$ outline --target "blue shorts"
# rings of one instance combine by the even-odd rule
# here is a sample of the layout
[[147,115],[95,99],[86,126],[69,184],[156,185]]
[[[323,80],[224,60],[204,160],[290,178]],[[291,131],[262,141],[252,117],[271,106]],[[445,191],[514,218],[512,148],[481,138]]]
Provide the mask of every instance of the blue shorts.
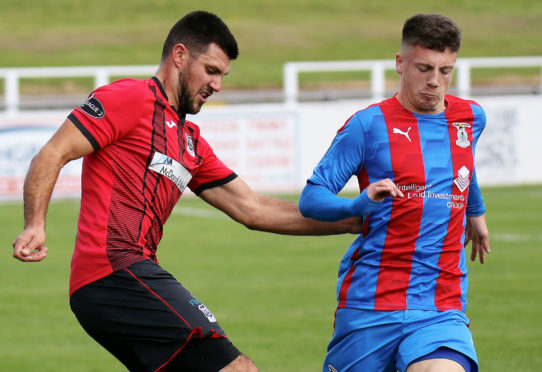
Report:
[[470,330],[468,328],[469,321],[463,312],[455,310],[441,312],[420,310],[380,311],[346,308],[340,308],[336,313],[334,334],[328,346],[328,351],[323,368],[323,372],[336,371],[375,371],[394,372],[398,370],[402,372],[414,361],[440,348],[447,348],[457,351],[470,359],[473,372],[478,372],[477,357]]

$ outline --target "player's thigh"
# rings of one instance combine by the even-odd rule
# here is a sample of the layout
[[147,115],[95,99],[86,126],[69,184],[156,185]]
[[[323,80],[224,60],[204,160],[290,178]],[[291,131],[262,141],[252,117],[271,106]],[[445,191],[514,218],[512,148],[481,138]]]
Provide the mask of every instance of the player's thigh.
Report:
[[220,372],[240,372],[238,371],[247,372],[259,372],[259,371],[255,364],[249,358],[244,355],[239,355],[235,360],[219,371]]
[[[73,294],[71,300],[72,309],[82,326],[92,337],[131,369],[137,370],[134,365],[143,365],[145,369],[154,370],[169,363],[174,356],[181,354],[188,355],[182,349],[193,350],[197,357],[199,347],[208,345],[216,351],[205,355],[206,359],[219,359],[220,369],[228,364],[240,354],[234,347],[217,340],[226,339],[223,331],[212,313],[174,278],[167,272],[151,261],[143,261],[103,278],[80,289]],[[191,341],[201,339],[212,341],[194,345]],[[232,353],[224,353],[230,349]]]
[[427,360],[433,360],[439,358],[443,358],[453,360],[457,363],[459,359],[455,358],[455,354],[464,357],[468,366],[475,372],[478,370],[477,357],[472,338],[472,335],[468,327],[469,322],[464,313],[455,310],[442,312],[434,311],[427,311],[411,310],[406,312],[406,335],[399,346],[397,356],[397,368],[401,371],[407,370],[407,367],[428,355],[432,355],[432,353],[449,350],[449,357],[436,355],[432,358]]
[[447,359],[438,358],[436,359],[432,359],[424,360],[417,362],[413,363],[407,368],[406,372],[466,372],[462,365],[455,361]]
[[193,337],[188,342],[161,370],[166,371],[189,371],[193,372],[226,371],[250,371],[249,366],[254,364],[246,357],[242,356],[239,350],[226,338],[203,338]]
[[394,365],[395,351],[400,341],[401,331],[402,312],[395,312],[389,311],[383,312],[368,310],[339,308],[336,314],[334,335],[328,346],[328,352],[323,367],[323,371],[395,371]]

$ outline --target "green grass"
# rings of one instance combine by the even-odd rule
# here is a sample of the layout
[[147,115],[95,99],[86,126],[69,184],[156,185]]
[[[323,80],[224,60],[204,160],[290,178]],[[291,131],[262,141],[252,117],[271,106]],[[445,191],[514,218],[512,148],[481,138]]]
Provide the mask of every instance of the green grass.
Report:
[[475,0],[457,0],[453,3],[424,0],[411,1],[391,0],[385,2],[348,0],[277,0],[229,1],[203,0],[97,0],[90,2],[82,0],[48,0],[34,1],[0,0],[0,48],[2,52],[0,67],[23,66],[119,65],[158,64],[162,43],[171,25],[189,10],[204,9],[217,13],[224,19],[238,39],[241,51],[240,58],[233,63],[231,74],[225,80],[225,88],[276,87],[281,86],[283,63],[290,61],[337,60],[393,58],[399,47],[400,33],[404,20],[416,12],[441,12],[453,17],[463,30],[463,44],[460,57],[540,55],[542,14],[542,2],[534,0],[493,0],[485,3]]
[[[321,237],[290,237],[250,231],[217,212],[205,218],[181,213],[192,208],[212,210],[197,198],[183,198],[166,226],[158,257],[162,264],[214,312],[221,324],[235,344],[255,361],[263,371],[319,371],[332,330],[336,273],[340,258],[353,237],[349,235]],[[542,367],[542,302],[539,295],[542,291],[542,234],[540,229],[542,202],[542,185],[484,189],[492,251],[485,265],[470,263],[470,300],[468,310],[482,371],[532,371]],[[54,201],[50,208],[47,228],[49,256],[42,264],[21,263],[11,258],[11,243],[22,227],[22,206],[17,203],[0,205],[1,246],[5,247],[4,257],[0,262],[0,309],[0,369],[8,371],[106,371],[123,370],[118,362],[87,336],[77,323],[69,308],[67,293],[70,258],[73,246],[78,203],[74,201]]]

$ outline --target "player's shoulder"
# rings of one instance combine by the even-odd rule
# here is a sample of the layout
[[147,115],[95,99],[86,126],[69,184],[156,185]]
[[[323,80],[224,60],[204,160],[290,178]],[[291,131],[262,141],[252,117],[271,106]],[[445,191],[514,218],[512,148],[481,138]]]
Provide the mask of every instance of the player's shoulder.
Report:
[[371,123],[374,116],[382,115],[382,107],[387,106],[396,106],[397,101],[394,97],[382,101],[377,103],[374,103],[364,108],[357,111],[349,117],[341,129],[342,129],[351,122],[355,122],[363,126],[365,122],[366,123]]
[[96,89],[96,91],[119,91],[142,90],[146,88],[151,80],[147,79],[147,80],[136,79],[132,78],[123,78],[125,79],[120,79],[112,82],[108,84],[102,86]]
[[448,105],[471,105],[476,106],[481,108],[480,104],[474,100],[470,99],[465,99],[455,96],[451,95],[447,95],[446,94],[445,99]]
[[485,121],[485,112],[482,106],[477,102],[473,100],[469,99],[462,99],[462,98],[450,95],[446,95],[445,99],[447,104],[447,111],[451,113],[452,112],[464,112],[464,108],[468,108],[471,113],[476,117],[474,118],[478,118],[482,121]]
[[152,93],[148,86],[153,82],[149,79],[145,80],[137,79],[127,78],[125,79],[120,79],[103,86],[99,87],[93,91],[93,95],[101,100],[113,100],[116,104],[125,103],[129,103],[133,108],[133,104],[137,104],[148,95]]

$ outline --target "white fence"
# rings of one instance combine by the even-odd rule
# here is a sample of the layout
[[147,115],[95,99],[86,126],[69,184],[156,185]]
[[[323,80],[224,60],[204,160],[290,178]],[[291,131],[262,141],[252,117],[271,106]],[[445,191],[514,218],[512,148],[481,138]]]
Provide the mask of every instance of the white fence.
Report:
[[[385,93],[385,70],[395,67],[393,61],[353,61],[333,63],[314,62],[286,64],[285,71],[284,102],[279,103],[207,106],[193,119],[201,128],[203,134],[220,157],[258,191],[279,192],[299,191],[326,149],[337,130],[350,115],[372,103]],[[113,66],[106,67],[38,68],[0,69],[0,77],[5,79],[6,111],[0,113],[0,199],[20,199],[25,174],[31,159],[62,122],[68,113],[69,109],[41,111],[20,109],[19,79],[39,77],[94,77],[95,87],[108,83],[110,78],[120,76],[149,76],[155,73],[157,66]],[[477,173],[481,185],[542,183],[542,168],[539,163],[542,153],[542,129],[539,118],[539,109],[542,104],[542,94],[478,97],[474,98],[486,109],[487,126],[477,149]],[[361,70],[372,71],[372,98],[345,100],[330,102],[299,102],[298,73],[305,71]],[[470,69],[480,67],[542,67],[542,57],[458,59],[458,88],[462,96],[470,96]],[[80,191],[81,162],[72,162],[63,171],[55,189],[56,196],[76,196]]]
[[[93,77],[95,87],[107,84],[112,76],[118,77],[125,76],[150,76],[156,72],[158,66],[150,65],[142,65],[138,66],[102,66],[68,67],[26,68],[0,68],[0,79],[4,79],[4,101],[5,111],[8,116],[16,116],[20,109],[20,79],[31,78]],[[283,68],[283,98],[285,102],[291,104],[297,102],[299,97],[299,74],[303,72],[348,71],[371,71],[371,93],[373,101],[381,99],[385,93],[385,71],[395,69],[395,60],[364,60],[360,61],[301,62],[294,62],[286,63]],[[471,95],[471,70],[475,68],[498,68],[537,67],[541,69],[540,89],[542,92],[542,55],[532,57],[506,57],[484,58],[458,58],[456,65],[458,96],[467,97]]]
[[141,65],[137,66],[86,66],[76,67],[12,68],[0,68],[0,77],[5,79],[4,87],[6,114],[13,117],[17,115],[20,109],[20,79],[25,78],[43,78],[94,77],[94,86],[98,87],[109,83],[112,76],[150,76],[155,74],[158,66],[152,65]]
[[[304,72],[347,71],[370,71],[371,75],[371,90],[373,100],[379,100],[383,98],[385,91],[385,74],[386,70],[395,70],[395,60],[365,60],[363,61],[342,61],[320,62],[293,62],[285,64],[283,70],[283,93],[286,102],[290,104],[297,102],[299,95],[299,73]],[[456,63],[455,67],[457,76],[457,85],[458,95],[462,97],[467,97],[471,95],[471,69],[476,68],[499,68],[532,67],[540,67],[541,71],[540,87],[542,91],[542,56],[535,56],[533,57],[506,57],[484,58],[459,58]]]

